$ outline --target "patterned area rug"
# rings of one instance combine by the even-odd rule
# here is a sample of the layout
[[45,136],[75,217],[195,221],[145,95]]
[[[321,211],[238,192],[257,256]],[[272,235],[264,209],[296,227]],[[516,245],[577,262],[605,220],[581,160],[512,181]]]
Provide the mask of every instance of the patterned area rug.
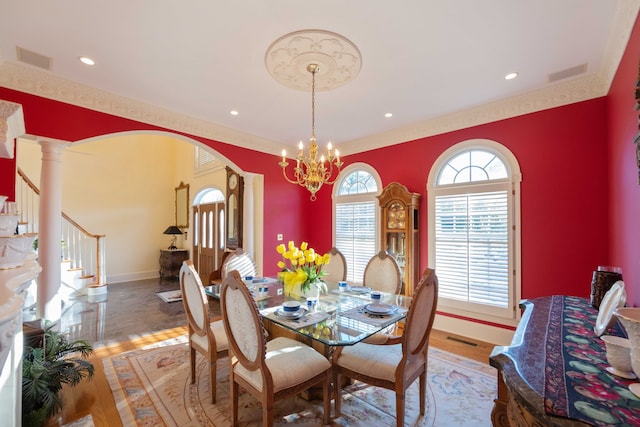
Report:
[[[161,343],[160,347],[137,350],[103,359],[104,367],[124,426],[227,426],[231,425],[227,358],[218,361],[217,404],[210,404],[208,376],[204,358],[198,355],[197,380],[195,385],[190,384],[188,347],[181,338]],[[412,426],[491,426],[490,415],[496,395],[496,371],[492,367],[436,349],[430,349],[426,415],[419,417],[417,380],[409,389],[406,398],[406,411],[405,424]],[[331,422],[335,426],[395,426],[395,394],[391,391],[356,382],[343,390],[342,415]],[[308,402],[298,397],[276,402],[276,426],[322,426],[322,402]],[[253,397],[241,390],[240,401],[240,426],[261,426],[261,406]]]

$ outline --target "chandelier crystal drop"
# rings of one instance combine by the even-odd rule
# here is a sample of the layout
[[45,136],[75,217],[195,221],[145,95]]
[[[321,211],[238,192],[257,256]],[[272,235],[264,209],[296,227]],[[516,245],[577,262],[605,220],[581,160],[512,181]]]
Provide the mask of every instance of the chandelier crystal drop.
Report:
[[299,144],[299,149],[297,157],[292,179],[287,176],[287,168],[289,164],[286,158],[286,150],[282,150],[282,160],[279,164],[283,170],[283,175],[288,182],[299,185],[308,189],[311,193],[310,200],[316,201],[316,193],[321,187],[324,184],[332,185],[338,178],[343,162],[340,161],[339,152],[337,149],[333,150],[330,141],[327,147],[327,158],[323,154],[318,159],[318,148],[315,135],[315,77],[319,69],[318,65],[312,63],[307,66],[307,70],[312,74],[312,131],[310,141],[309,153],[305,155],[302,140]]

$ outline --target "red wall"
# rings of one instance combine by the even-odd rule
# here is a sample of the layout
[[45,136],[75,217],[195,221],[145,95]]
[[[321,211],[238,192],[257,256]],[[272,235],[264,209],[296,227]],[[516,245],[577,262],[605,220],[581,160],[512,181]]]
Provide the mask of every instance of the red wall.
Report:
[[610,213],[610,256],[609,263],[622,267],[628,303],[640,307],[640,185],[633,141],[638,132],[638,111],[634,111],[635,100],[634,95],[635,82],[639,79],[638,70],[640,58],[640,22],[637,21],[607,98],[607,105],[609,128],[607,139],[609,143],[609,159],[610,165],[608,178],[610,195],[608,206]]
[[608,262],[608,212],[606,204],[608,173],[605,116],[605,98],[593,100],[409,142],[347,157],[350,162],[359,161],[372,165],[380,174],[384,186],[393,181],[402,182],[409,190],[422,194],[420,223],[421,235],[421,270],[427,266],[427,203],[426,185],[431,166],[442,152],[458,142],[479,138],[497,141],[511,150],[519,162],[523,178],[521,185],[522,206],[522,298],[553,294],[589,295],[592,271],[600,264]]
[[[306,225],[302,220],[301,205],[306,205],[307,193],[284,181],[281,170],[278,166],[279,157],[258,152],[211,140],[182,133],[211,147],[235,163],[243,170],[264,175],[265,197],[264,223],[265,227],[264,248],[264,257],[265,274],[275,274],[279,257],[275,250],[277,244],[276,233],[283,233],[286,239],[298,239],[302,235]],[[167,129],[110,115],[0,87],[0,99],[18,103],[23,106],[25,126],[28,134],[74,142],[93,137],[127,131],[142,130],[162,130],[178,133]],[[15,188],[15,159],[0,159],[0,194],[8,195],[13,199]]]

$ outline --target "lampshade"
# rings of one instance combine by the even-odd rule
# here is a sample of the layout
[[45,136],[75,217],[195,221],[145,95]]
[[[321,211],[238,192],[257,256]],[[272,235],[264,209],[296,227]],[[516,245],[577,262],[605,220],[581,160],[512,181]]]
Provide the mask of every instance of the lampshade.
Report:
[[179,235],[183,234],[181,230],[176,226],[169,226],[164,232],[163,234],[172,235]]
[[169,247],[168,248],[169,250],[173,250],[177,249],[176,245],[177,235],[181,235],[183,234],[181,230],[176,226],[169,226],[164,232],[163,234],[169,235],[173,235],[173,237]]

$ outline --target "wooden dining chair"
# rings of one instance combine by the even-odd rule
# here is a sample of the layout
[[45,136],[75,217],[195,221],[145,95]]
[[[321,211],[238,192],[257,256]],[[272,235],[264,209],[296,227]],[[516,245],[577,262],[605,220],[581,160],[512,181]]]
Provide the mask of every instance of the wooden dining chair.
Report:
[[402,281],[400,270],[395,258],[383,249],[369,260],[365,268],[363,279],[363,285],[375,290],[396,294],[401,291]]
[[223,280],[221,295],[221,306],[224,324],[233,358],[230,373],[230,387],[232,418],[234,427],[238,422],[238,395],[240,386],[252,395],[259,399],[262,405],[263,426],[273,426],[274,401],[294,395],[320,383],[323,387],[324,410],[323,423],[330,424],[330,374],[331,364],[325,357],[308,345],[289,338],[280,337],[267,341],[264,327],[256,304],[237,271],[232,271]]
[[339,281],[345,281],[347,276],[347,269],[345,257],[336,247],[332,247],[328,253],[330,259],[329,263],[324,266],[322,270],[326,274],[322,279],[327,285],[328,290],[337,289]]
[[239,272],[241,278],[248,276],[256,276],[257,272],[256,263],[250,254],[241,248],[237,248],[235,251],[231,252],[222,265],[221,270],[221,276],[223,280],[228,274],[228,273],[235,270]]
[[222,254],[220,266],[217,270],[212,271],[209,276],[209,285],[213,284],[213,282],[218,282],[216,283],[220,284],[222,280],[222,267],[225,263],[226,259],[232,252],[228,251],[226,251],[222,253]]
[[209,379],[212,403],[216,403],[217,358],[228,356],[228,341],[221,319],[210,323],[208,300],[199,276],[191,260],[184,260],[180,272],[180,285],[188,326],[190,354],[191,384],[195,383],[196,377],[196,352],[200,353],[209,360]]
[[[427,269],[416,289],[406,319],[404,332],[401,336],[386,341],[385,345],[371,344],[361,342],[351,346],[337,347],[332,359],[333,384],[340,384],[343,376],[373,385],[396,391],[396,420],[399,427],[404,425],[405,403],[405,394],[408,387],[419,377],[420,415],[425,414],[429,338],[432,328],[436,310],[438,294],[438,281],[434,270]],[[341,387],[335,387],[335,417],[340,416],[341,396]]]

